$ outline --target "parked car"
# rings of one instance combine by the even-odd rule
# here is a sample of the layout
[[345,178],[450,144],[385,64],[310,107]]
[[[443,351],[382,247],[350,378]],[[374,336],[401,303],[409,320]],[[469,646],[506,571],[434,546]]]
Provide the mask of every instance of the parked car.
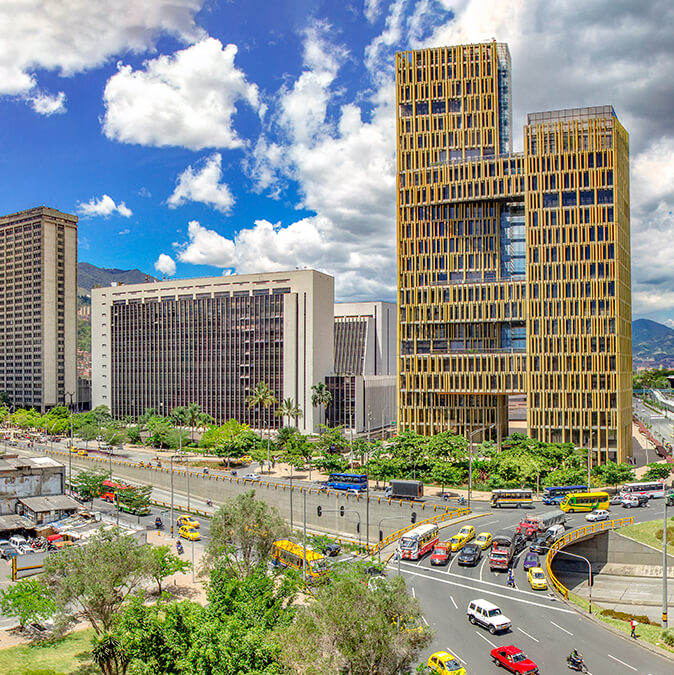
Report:
[[468,565],[473,566],[477,564],[481,558],[482,554],[482,549],[477,543],[469,543],[464,545],[458,556],[458,565]]
[[9,541],[3,538],[0,542],[0,558],[4,559],[9,560],[17,555],[18,553],[17,549],[11,545]]
[[342,549],[342,546],[336,543],[330,543],[324,547],[322,551],[323,555],[329,557],[333,557],[338,556]]
[[437,673],[440,675],[466,675],[466,671],[457,658],[447,651],[441,651],[433,653],[427,663],[429,671],[432,673]]
[[498,606],[484,599],[475,599],[468,604],[467,611],[467,616],[470,623],[480,625],[488,629],[491,634],[508,631],[512,625],[510,619],[504,615]]
[[648,506],[648,497],[645,495],[627,495],[621,498],[621,504],[623,508],[630,508],[637,507]]
[[244,475],[241,477],[245,480],[250,480],[255,481],[260,480],[260,475],[256,473],[248,473]]
[[530,585],[533,590],[547,590],[547,580],[543,571],[541,567],[533,567],[528,570],[527,577],[528,581]]
[[475,539],[475,543],[479,545],[483,551],[486,549],[492,544],[492,534],[488,532],[480,532]]
[[539,557],[537,553],[533,551],[529,551],[525,556],[523,563],[523,568],[525,571],[535,567],[539,567]]
[[18,550],[22,546],[29,546],[26,538],[19,535],[15,535],[9,538],[9,544]]
[[511,672],[521,675],[537,675],[539,672],[537,665],[531,660],[517,647],[511,645],[509,646],[497,647],[490,652],[492,658],[495,664],[503,667]]
[[602,509],[597,509],[586,515],[586,520],[590,522],[594,522],[598,521],[607,520],[610,518],[610,514],[608,510]]
[[434,546],[430,559],[430,565],[444,565],[448,563],[450,559],[450,542],[440,542]]

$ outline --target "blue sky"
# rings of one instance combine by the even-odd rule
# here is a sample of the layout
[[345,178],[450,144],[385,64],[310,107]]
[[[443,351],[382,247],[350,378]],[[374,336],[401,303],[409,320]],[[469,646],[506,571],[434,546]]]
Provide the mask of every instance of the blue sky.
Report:
[[351,2],[183,0],[58,0],[26,0],[0,4],[0,24],[11,27],[0,44],[0,213],[9,213],[42,203],[79,216],[79,259],[104,267],[137,268],[152,274],[185,277],[313,267],[335,275],[338,299],[395,299],[395,132],[393,60],[395,50],[495,39],[509,43],[512,55],[515,150],[519,150],[526,111],[611,103],[631,136],[633,292],[633,313],[674,324],[674,112],[674,51],[671,46],[674,11],[671,2],[613,0],[540,2],[530,0],[355,0]]

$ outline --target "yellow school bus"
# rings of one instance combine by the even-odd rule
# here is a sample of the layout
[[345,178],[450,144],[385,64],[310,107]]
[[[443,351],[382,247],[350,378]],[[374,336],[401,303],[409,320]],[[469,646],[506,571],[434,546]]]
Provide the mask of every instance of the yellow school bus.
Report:
[[575,512],[592,511],[595,509],[609,509],[609,495],[605,492],[585,492],[583,493],[571,493],[566,495],[560,505],[560,509],[565,512],[573,513]]
[[293,568],[301,573],[305,558],[307,563],[306,576],[308,580],[312,581],[316,580],[328,572],[325,557],[316,551],[307,548],[305,553],[304,547],[288,540],[279,540],[274,542],[272,546],[270,559],[272,566]]

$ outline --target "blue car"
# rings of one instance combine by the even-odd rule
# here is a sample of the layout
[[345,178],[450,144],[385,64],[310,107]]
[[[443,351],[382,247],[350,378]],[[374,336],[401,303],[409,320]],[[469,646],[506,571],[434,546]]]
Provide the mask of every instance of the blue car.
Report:
[[538,554],[530,550],[526,555],[523,562],[523,569],[527,570],[534,567],[539,567],[539,559]]

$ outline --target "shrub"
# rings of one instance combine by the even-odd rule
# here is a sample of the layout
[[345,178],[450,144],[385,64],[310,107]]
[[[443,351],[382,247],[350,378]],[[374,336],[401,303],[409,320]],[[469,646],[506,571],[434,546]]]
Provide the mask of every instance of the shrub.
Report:
[[658,626],[661,624],[651,621],[646,615],[635,615],[628,613],[611,609],[606,609],[601,611],[601,615],[611,618],[628,622],[634,618],[637,622],[639,624]]
[[668,645],[674,647],[674,629],[670,628],[670,629],[663,630],[660,637],[663,642]]

